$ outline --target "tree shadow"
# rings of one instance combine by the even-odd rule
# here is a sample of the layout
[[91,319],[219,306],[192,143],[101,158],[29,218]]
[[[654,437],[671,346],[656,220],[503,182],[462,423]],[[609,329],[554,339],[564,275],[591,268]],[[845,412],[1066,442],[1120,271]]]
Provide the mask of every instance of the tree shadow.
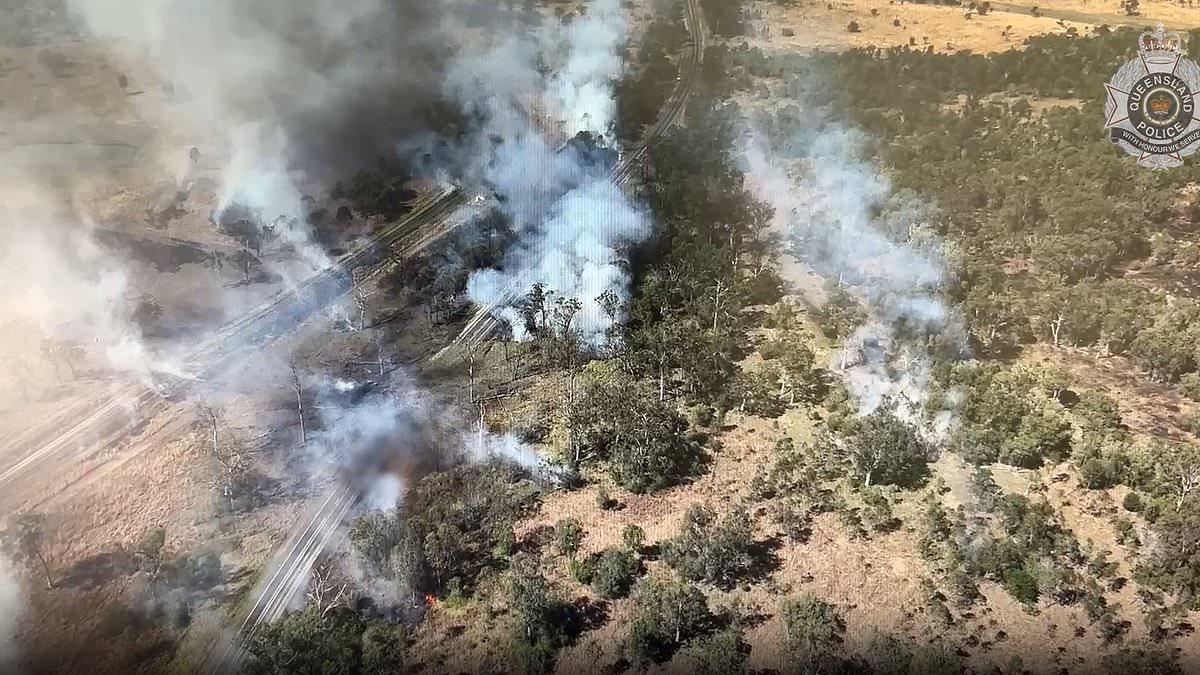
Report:
[[517,543],[516,547],[517,551],[529,554],[539,554],[541,550],[552,542],[554,538],[554,528],[548,525],[543,525],[532,529],[524,534]]
[[608,601],[597,601],[587,597],[579,597],[571,604],[572,610],[572,617],[568,630],[568,634],[573,641],[586,632],[600,628],[610,619],[610,607]]
[[138,570],[138,563],[130,553],[121,549],[116,549],[87,557],[76,562],[61,575],[56,585],[65,588],[93,589],[106,584],[118,578],[130,575]]
[[605,665],[599,672],[603,675],[617,675],[626,672],[631,669],[633,664],[627,659],[624,657],[620,657],[613,663]]
[[746,581],[753,583],[762,582],[781,567],[781,560],[777,552],[783,545],[783,540],[776,535],[763,540],[753,542],[749,549],[751,563],[747,571]]
[[662,554],[662,546],[656,543],[642,546],[638,552],[643,561],[655,561],[659,560]]

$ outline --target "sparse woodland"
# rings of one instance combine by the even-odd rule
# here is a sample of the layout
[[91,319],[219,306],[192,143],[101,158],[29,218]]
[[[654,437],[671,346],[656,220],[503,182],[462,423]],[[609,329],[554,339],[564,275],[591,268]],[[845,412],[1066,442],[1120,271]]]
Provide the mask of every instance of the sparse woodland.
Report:
[[[1036,38],[1025,49],[984,56],[909,49],[772,55],[741,45],[738,2],[702,2],[713,33],[732,39],[710,46],[684,125],[669,130],[648,152],[638,194],[658,225],[657,237],[633,257],[635,288],[627,303],[609,297],[605,309],[621,319],[601,346],[584,344],[572,329],[579,302],[531,287],[519,305],[530,340],[521,346],[534,380],[557,392],[544,417],[508,425],[562,466],[566,490],[595,490],[598,510],[619,508],[605,486],[633,495],[664,494],[711,471],[732,421],[798,413],[815,422],[812,438],[776,437],[770,459],[728,504],[689,507],[673,536],[646,540],[651,521],[624,529],[620,544],[583,554],[590,533],[576,519],[551,517],[555,525],[521,529],[549,495],[521,472],[475,465],[417,479],[396,512],[362,517],[350,532],[352,555],[389,588],[390,598],[295,612],[251,641],[255,673],[436,671],[442,664],[427,661],[420,618],[428,611],[455,613],[505,672],[551,672],[560,654],[602,628],[621,656],[615,666],[709,673],[749,673],[748,631],[771,615],[783,626],[776,638],[799,673],[963,673],[987,660],[978,646],[948,628],[987,605],[986,587],[999,588],[1032,615],[1048,605],[1078,607],[1085,618],[1075,634],[1099,636],[1108,672],[1178,672],[1170,642],[1191,634],[1187,613],[1200,609],[1200,456],[1194,428],[1155,438],[1122,422],[1121,400],[1062,371],[1028,364],[1019,356],[1034,345],[1099,358],[1127,359],[1148,379],[1200,400],[1200,298],[1155,280],[1187,276],[1200,259],[1200,172],[1195,163],[1169,172],[1147,172],[1110,148],[1102,131],[1103,82],[1131,53],[1135,37],[1128,31]],[[859,416],[827,355],[872,313],[849,288],[827,284],[825,305],[806,310],[787,297],[777,266],[782,243],[769,231],[770,209],[750,194],[735,149],[745,116],[761,113],[731,104],[733,96],[757,96],[768,84],[773,99],[762,121],[769,140],[783,143],[793,128],[830,109],[869,134],[866,151],[897,191],[932,203],[949,273],[940,293],[964,318],[972,358],[936,360],[929,415],[953,403],[957,424],[936,444],[889,404]],[[848,636],[842,608],[800,588],[774,591],[775,607],[746,608],[716,603],[722,591],[772,585],[780,547],[809,547],[815,521],[833,516],[851,541],[909,535],[923,560],[921,619],[945,638],[918,640],[895,633]],[[622,138],[635,138],[653,119],[677,72],[671,62],[686,35],[678,15],[651,23],[637,65],[620,85]],[[1074,533],[1040,477],[1053,465],[1083,490],[1124,496],[1106,515],[1127,566]],[[398,271],[389,282],[423,298],[455,297],[466,277],[440,275],[437,252]],[[971,466],[962,504],[947,507],[944,482],[930,465],[946,452]],[[1044,672],[1053,656],[1031,654],[1027,662],[992,663],[993,673]],[[993,473],[1001,467],[1034,476],[1023,494],[1001,488]],[[495,260],[496,236],[458,248],[477,260]],[[1136,584],[1136,606],[1118,604],[1115,593]]]

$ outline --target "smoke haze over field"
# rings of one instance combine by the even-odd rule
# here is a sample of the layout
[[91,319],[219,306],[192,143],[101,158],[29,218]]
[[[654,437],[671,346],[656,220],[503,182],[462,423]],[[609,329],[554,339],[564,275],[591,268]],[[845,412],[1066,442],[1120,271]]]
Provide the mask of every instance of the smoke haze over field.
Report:
[[[162,356],[149,353],[139,327],[131,319],[135,304],[130,301],[131,288],[128,264],[96,242],[87,216],[73,207],[70,194],[52,193],[27,178],[18,179],[5,175],[0,180],[5,195],[0,208],[0,233],[6,245],[0,250],[0,310],[8,322],[31,321],[35,330],[5,330],[4,352],[11,377],[22,380],[21,389],[28,386],[30,380],[46,379],[51,373],[35,374],[35,364],[49,344],[42,339],[52,337],[114,368],[144,378],[153,370],[176,371],[178,367]],[[65,362],[74,360],[78,366],[79,357],[51,357],[54,367],[67,371]],[[10,397],[14,382],[8,382]]]
[[[499,21],[495,3],[459,0],[431,3],[418,0],[318,0],[296,4],[287,0],[69,0],[69,5],[95,34],[125,39],[154,57],[163,77],[174,84],[190,114],[223,126],[232,136],[246,125],[258,126],[261,133],[243,132],[239,151],[249,153],[259,150],[252,141],[263,138],[269,155],[285,154],[290,166],[308,171],[357,169],[364,159],[379,154],[381,149],[426,126],[446,66],[457,45],[466,43],[466,17],[477,25],[494,25]],[[286,147],[273,147],[272,136],[283,136]]]

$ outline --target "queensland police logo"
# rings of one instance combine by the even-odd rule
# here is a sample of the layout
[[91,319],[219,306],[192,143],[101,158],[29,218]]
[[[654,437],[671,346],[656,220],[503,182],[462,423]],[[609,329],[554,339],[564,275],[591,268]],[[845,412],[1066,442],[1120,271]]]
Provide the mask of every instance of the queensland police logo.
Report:
[[1164,169],[1182,165],[1183,158],[1200,150],[1200,117],[1197,113],[1195,96],[1200,94],[1200,65],[1183,57],[1183,39],[1179,34],[1166,32],[1160,23],[1156,31],[1143,33],[1139,40],[1139,57],[1124,64],[1106,86],[1107,92],[1105,127],[1110,131],[1110,140],[1127,153],[1136,157],[1141,166]]

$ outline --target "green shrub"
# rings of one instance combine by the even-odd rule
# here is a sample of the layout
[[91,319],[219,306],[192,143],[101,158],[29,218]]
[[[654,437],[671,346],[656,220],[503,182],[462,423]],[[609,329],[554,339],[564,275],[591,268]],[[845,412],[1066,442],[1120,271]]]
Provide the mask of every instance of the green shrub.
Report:
[[897,531],[903,523],[895,515],[890,501],[884,493],[873,485],[860,490],[865,506],[861,514],[862,520],[872,531],[881,533]]
[[786,601],[783,605],[781,612],[785,629],[785,642],[789,652],[803,663],[820,663],[830,658],[840,643],[844,625],[835,607],[811,594],[806,594],[798,598]]
[[942,644],[934,643],[933,644],[919,645],[913,650],[913,654],[909,669],[911,674],[932,675],[962,675],[966,670],[961,658],[955,651]]
[[590,584],[594,591],[602,597],[611,599],[626,597],[636,578],[641,573],[641,562],[628,551],[621,549],[606,549],[591,560]]
[[598,508],[602,510],[610,510],[616,508],[618,504],[617,500],[612,499],[607,490],[602,486],[597,489],[595,496],[595,502]]
[[1099,458],[1091,458],[1083,461],[1079,467],[1081,485],[1087,489],[1106,489],[1112,487],[1120,482],[1120,474],[1119,469],[1111,460]]
[[1185,374],[1181,378],[1181,383],[1183,387],[1184,393],[1188,398],[1194,401],[1200,401],[1200,372],[1190,372]]
[[895,416],[894,412],[885,406],[860,419],[847,440],[847,453],[854,471],[866,486],[885,484],[912,487],[924,480],[928,473],[927,465],[931,456],[931,449],[919,435],[914,427]]
[[698,589],[679,582],[664,582],[650,578],[639,584],[634,594],[634,615],[630,625],[630,633],[626,645],[632,659],[638,661],[665,661],[687,641],[710,630],[713,623],[713,617],[708,607],[706,598]]
[[643,529],[636,525],[628,525],[622,531],[622,541],[626,548],[635,553],[640,552],[644,544],[645,537],[645,533]]
[[982,596],[975,578],[968,573],[960,569],[954,569],[949,574],[948,583],[956,598],[957,605],[961,607],[969,607],[982,597]]
[[794,500],[785,500],[774,507],[773,520],[784,532],[790,541],[797,543],[806,543],[811,535],[811,529],[812,520],[808,509]]
[[1200,413],[1189,416],[1187,423],[1187,429],[1194,435],[1200,436]]
[[751,526],[748,514],[744,511],[734,511],[718,522],[715,512],[702,506],[693,506],[685,513],[681,534],[663,543],[662,559],[684,578],[693,581],[710,583],[725,588],[730,588],[752,568],[754,561],[751,550],[753,545]]
[[580,522],[574,518],[564,518],[555,523],[555,545],[560,553],[572,557],[579,551],[584,535],[584,531]]
[[1006,570],[1003,575],[1002,582],[1005,589],[1017,600],[1027,605],[1032,605],[1037,603],[1039,596],[1037,579],[1024,568],[1020,567]]
[[887,633],[874,632],[868,639],[862,656],[873,675],[905,675],[910,672],[909,667],[912,657],[912,652],[908,644]]
[[1122,500],[1122,507],[1127,511],[1135,513],[1139,512],[1144,508],[1144,504],[1140,494],[1134,491],[1129,491]]
[[1140,540],[1137,534],[1135,525],[1131,520],[1124,518],[1119,518],[1114,522],[1115,538],[1116,544],[1133,548],[1140,546]]
[[590,560],[581,560],[573,558],[568,562],[568,573],[571,578],[580,583],[586,585],[590,585],[593,578],[594,569]]
[[697,675],[743,675],[749,672],[748,667],[750,648],[738,630],[730,628],[699,638],[680,653],[680,658],[691,667],[687,672]]

